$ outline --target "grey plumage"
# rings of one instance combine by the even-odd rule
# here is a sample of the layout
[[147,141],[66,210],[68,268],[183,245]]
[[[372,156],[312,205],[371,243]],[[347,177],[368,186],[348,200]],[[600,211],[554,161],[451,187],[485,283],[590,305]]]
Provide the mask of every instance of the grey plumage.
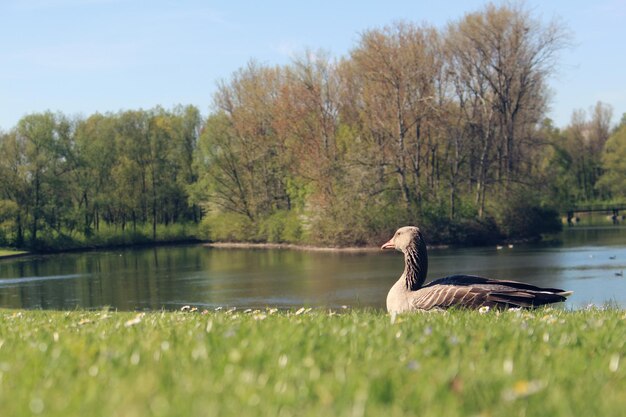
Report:
[[406,311],[440,309],[455,307],[472,308],[476,309],[484,306],[496,308],[518,307],[529,308],[552,303],[564,301],[572,292],[554,288],[543,288],[520,282],[504,280],[496,280],[470,275],[454,275],[439,279],[424,285],[428,267],[426,244],[420,229],[411,225],[399,229],[389,241],[383,245],[380,249],[395,249],[403,252],[405,260],[405,269],[399,280],[392,286],[387,297],[387,308],[389,312],[398,313]]

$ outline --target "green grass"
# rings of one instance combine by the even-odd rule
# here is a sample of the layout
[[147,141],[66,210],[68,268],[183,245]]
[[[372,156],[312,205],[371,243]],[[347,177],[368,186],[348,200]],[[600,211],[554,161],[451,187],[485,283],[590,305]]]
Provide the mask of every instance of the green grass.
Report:
[[1,249],[0,247],[0,258],[10,256],[20,255],[28,252],[25,251],[22,251],[10,249]]
[[617,309],[574,311],[549,309],[532,312],[479,313],[466,311],[398,316],[394,322],[382,312],[356,311],[338,315],[320,311],[303,313],[267,311],[246,312],[154,312],[150,313],[17,311],[0,310],[0,416],[40,416],[387,416],[619,416],[626,408],[626,312]]
[[46,234],[42,233],[36,242],[31,242],[27,236],[25,247],[35,252],[50,252],[74,250],[118,247],[176,243],[194,241],[198,241],[198,225],[191,223],[174,223],[167,225],[158,224],[156,230],[156,239],[153,238],[152,224],[139,224],[135,229],[130,224],[125,230],[109,225],[102,225],[100,229],[87,237],[78,231],[61,233],[51,232]]

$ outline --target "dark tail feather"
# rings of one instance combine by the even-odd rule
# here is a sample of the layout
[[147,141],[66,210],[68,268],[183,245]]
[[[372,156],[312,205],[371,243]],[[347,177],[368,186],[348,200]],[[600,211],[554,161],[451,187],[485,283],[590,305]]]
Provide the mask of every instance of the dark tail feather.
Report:
[[565,301],[567,296],[571,295],[571,292],[563,292],[555,293],[547,291],[504,291],[500,292],[494,292],[489,294],[489,300],[493,301],[500,304],[504,304],[510,306],[529,308]]

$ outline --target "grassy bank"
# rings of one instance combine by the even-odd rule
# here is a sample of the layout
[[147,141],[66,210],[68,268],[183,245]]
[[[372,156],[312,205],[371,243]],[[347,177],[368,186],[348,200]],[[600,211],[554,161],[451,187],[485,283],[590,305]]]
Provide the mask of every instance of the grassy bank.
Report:
[[22,251],[11,249],[6,249],[0,248],[0,258],[4,258],[18,256],[28,253],[26,251]]
[[[97,231],[92,232],[89,236],[78,233],[52,233],[41,236],[35,241],[27,240],[21,245],[16,245],[35,253],[50,253],[81,250],[99,249],[119,247],[130,247],[197,242],[202,241],[198,238],[197,225],[192,223],[182,224],[158,225],[156,229],[156,236],[154,236],[151,225],[143,224],[132,227],[128,227],[124,229],[104,225]],[[14,238],[8,240],[14,242]]]
[[562,416],[621,416],[626,408],[626,312],[619,310],[564,311],[551,309],[532,312],[479,313],[462,311],[396,317],[394,324],[384,313],[361,311],[338,315],[323,312],[277,312],[273,311],[200,313],[168,312],[146,313],[17,311],[0,310],[0,415],[17,417],[35,415],[58,416],[318,416],[323,415],[378,416],[456,416],[467,415],[498,416],[539,415]]

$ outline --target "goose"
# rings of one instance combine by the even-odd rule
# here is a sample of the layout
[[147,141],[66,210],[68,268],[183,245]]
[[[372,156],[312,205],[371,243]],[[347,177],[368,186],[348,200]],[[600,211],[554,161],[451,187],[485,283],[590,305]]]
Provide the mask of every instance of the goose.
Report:
[[428,261],[426,244],[420,229],[414,226],[406,226],[397,230],[393,237],[381,247],[382,250],[393,249],[403,252],[405,263],[404,272],[390,290],[387,296],[386,303],[388,312],[393,314],[411,311],[446,309],[452,307],[478,309],[482,307],[497,308],[531,308],[563,301],[574,292],[551,288],[542,288],[521,282],[491,279],[470,275],[453,275],[435,280],[424,285],[428,267]]

